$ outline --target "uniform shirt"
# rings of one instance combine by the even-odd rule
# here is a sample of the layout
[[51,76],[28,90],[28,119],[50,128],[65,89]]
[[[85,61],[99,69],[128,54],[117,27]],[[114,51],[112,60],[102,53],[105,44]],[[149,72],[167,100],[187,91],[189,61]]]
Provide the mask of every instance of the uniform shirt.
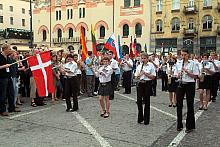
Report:
[[125,71],[131,71],[133,66],[133,62],[130,58],[126,61],[132,66],[130,67],[128,66],[125,61],[122,61],[122,67],[123,71],[127,72]]
[[[145,72],[146,73],[150,74],[154,76],[156,76],[156,73],[153,63],[148,62],[146,65],[142,65],[144,64],[142,63],[137,66],[137,68],[135,74],[136,78],[139,74],[140,75],[141,71]],[[140,81],[141,80],[149,81],[153,79],[148,78],[147,76],[143,74],[143,75],[140,76]],[[143,69],[142,67],[143,66]]]
[[211,75],[208,73],[204,71],[203,71],[202,70],[204,65],[204,68],[206,68],[212,71],[213,73],[215,70],[214,65],[211,63],[207,61],[202,61],[204,62],[198,63],[199,65],[198,64],[200,74],[202,74],[202,72],[204,72],[207,74],[205,75]]
[[158,72],[158,68],[160,64],[160,62],[158,58],[155,58],[155,60],[152,60],[153,63],[157,65],[157,67],[154,66],[156,72],[157,70]]
[[[111,81],[111,75],[113,72],[113,70],[110,65],[106,66],[104,66],[104,65],[100,67],[98,71],[98,75],[100,83],[106,83]],[[104,75],[100,74],[103,73],[104,73]]]
[[110,65],[114,72],[119,68],[118,66],[118,62],[114,59],[112,58],[110,61]]
[[72,61],[73,62],[69,62],[65,64],[64,63],[64,68],[70,71],[71,72],[66,72],[66,74],[65,75],[69,77],[72,77],[77,75],[77,71],[78,67],[76,62]]
[[[3,68],[5,69],[0,69],[0,78],[6,78],[10,77],[10,69],[8,68]],[[0,53],[0,66],[2,66],[6,64],[8,64],[8,62],[6,58]]]
[[95,61],[95,59],[94,59],[92,67],[88,67],[88,65],[92,62],[92,58],[88,57],[85,61],[86,67],[85,65],[86,69],[85,67],[86,71],[86,75],[94,75],[92,69],[90,68],[93,68]]
[[[194,78],[192,78],[189,76],[188,75],[186,72],[181,72],[183,65],[183,60],[182,62],[182,66],[180,63],[176,64],[175,70],[174,71],[174,75],[177,76],[180,74],[182,74],[182,81],[185,82],[195,82]],[[196,67],[196,64],[192,61],[187,61],[189,62],[185,65],[184,66],[185,69],[191,73],[193,73],[195,75],[199,75],[199,69],[197,65]]]
[[[218,60],[216,60],[212,61],[214,62],[219,69],[220,69],[220,61]],[[220,72],[220,70],[216,70],[213,72]],[[214,66],[214,65],[213,64],[213,66]]]
[[174,73],[176,66],[176,64],[172,65],[172,69],[171,70],[171,66],[168,62],[167,64],[167,68],[166,73],[168,75],[170,75],[171,73],[172,77],[175,77]]
[[164,72],[168,71],[167,70],[167,64],[163,64],[162,62],[161,70]]

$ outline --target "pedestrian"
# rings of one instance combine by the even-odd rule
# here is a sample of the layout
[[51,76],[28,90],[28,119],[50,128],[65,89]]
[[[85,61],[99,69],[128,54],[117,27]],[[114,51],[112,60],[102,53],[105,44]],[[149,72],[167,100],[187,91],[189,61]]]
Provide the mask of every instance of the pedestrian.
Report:
[[186,95],[187,109],[186,128],[186,131],[184,132],[188,133],[192,132],[195,127],[194,105],[195,89],[195,80],[199,74],[199,70],[194,61],[189,61],[189,54],[188,50],[184,49],[182,49],[181,52],[182,59],[182,64],[176,64],[176,69],[175,67],[174,75],[176,75],[179,80],[179,84],[177,88],[176,94],[177,102],[177,131],[181,131],[183,128],[182,115],[183,103],[184,95]]
[[108,57],[104,57],[101,62],[102,62],[103,65],[101,65],[97,72],[98,78],[99,76],[100,85],[98,93],[100,96],[99,100],[100,102],[100,106],[101,112],[100,116],[105,118],[109,117],[110,113],[110,104],[109,97],[112,91],[111,80],[111,76],[113,72],[113,70],[109,64],[110,60]]
[[[142,53],[141,58],[142,59],[142,63],[139,65],[138,65],[135,73],[135,77],[140,80],[139,81],[137,85],[137,97],[138,115],[138,123],[142,123],[144,120],[144,124],[147,125],[149,124],[150,120],[150,98],[152,91],[152,80],[154,80],[156,76],[156,72],[154,66],[150,61],[149,63],[149,58],[147,54],[146,53]],[[143,110],[143,102],[145,106],[144,109],[144,113]]]
[[[78,100],[77,96],[78,92],[78,81],[79,83],[77,76],[77,72],[78,66],[76,62],[73,59],[77,57],[78,59],[78,55],[77,54],[71,55],[73,54],[69,54],[68,56],[67,54],[66,61],[67,63],[63,65],[62,70],[62,72],[64,72],[66,77],[64,89],[64,93],[66,101],[67,108],[66,111],[68,112],[72,111],[71,112],[77,111],[79,109],[78,104]],[[73,106],[72,106],[70,98],[72,97],[73,99]]]

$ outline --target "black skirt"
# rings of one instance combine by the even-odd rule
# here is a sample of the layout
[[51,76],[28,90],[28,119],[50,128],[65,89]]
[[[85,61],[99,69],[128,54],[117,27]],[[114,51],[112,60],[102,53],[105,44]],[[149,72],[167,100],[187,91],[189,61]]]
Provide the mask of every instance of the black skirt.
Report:
[[102,96],[107,96],[111,95],[112,91],[112,89],[111,82],[106,82],[108,83],[100,83],[99,86],[98,94]]
[[168,92],[176,92],[177,87],[178,83],[176,82],[177,78],[176,77],[172,77],[171,80],[171,84],[168,84]]
[[204,81],[202,82],[199,81],[199,89],[211,89],[212,83],[212,79],[210,75],[205,75],[204,77]]

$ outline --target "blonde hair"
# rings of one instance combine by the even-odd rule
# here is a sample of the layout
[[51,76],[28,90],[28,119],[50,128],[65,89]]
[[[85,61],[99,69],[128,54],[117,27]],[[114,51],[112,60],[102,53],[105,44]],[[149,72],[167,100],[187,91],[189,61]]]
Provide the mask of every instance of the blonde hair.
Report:
[[10,48],[10,45],[6,43],[5,42],[2,46],[2,51],[4,51],[6,49]]

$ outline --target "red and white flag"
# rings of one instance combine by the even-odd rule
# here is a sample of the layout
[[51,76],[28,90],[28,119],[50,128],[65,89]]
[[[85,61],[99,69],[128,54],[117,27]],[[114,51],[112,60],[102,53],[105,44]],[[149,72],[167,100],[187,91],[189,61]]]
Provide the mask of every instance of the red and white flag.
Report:
[[53,77],[51,61],[50,52],[42,52],[44,53],[36,54],[36,55],[31,57],[27,59],[28,61],[28,63],[33,75],[33,77],[35,81],[38,93],[39,96],[42,97],[48,96],[48,93],[52,93],[54,92],[54,88]]

